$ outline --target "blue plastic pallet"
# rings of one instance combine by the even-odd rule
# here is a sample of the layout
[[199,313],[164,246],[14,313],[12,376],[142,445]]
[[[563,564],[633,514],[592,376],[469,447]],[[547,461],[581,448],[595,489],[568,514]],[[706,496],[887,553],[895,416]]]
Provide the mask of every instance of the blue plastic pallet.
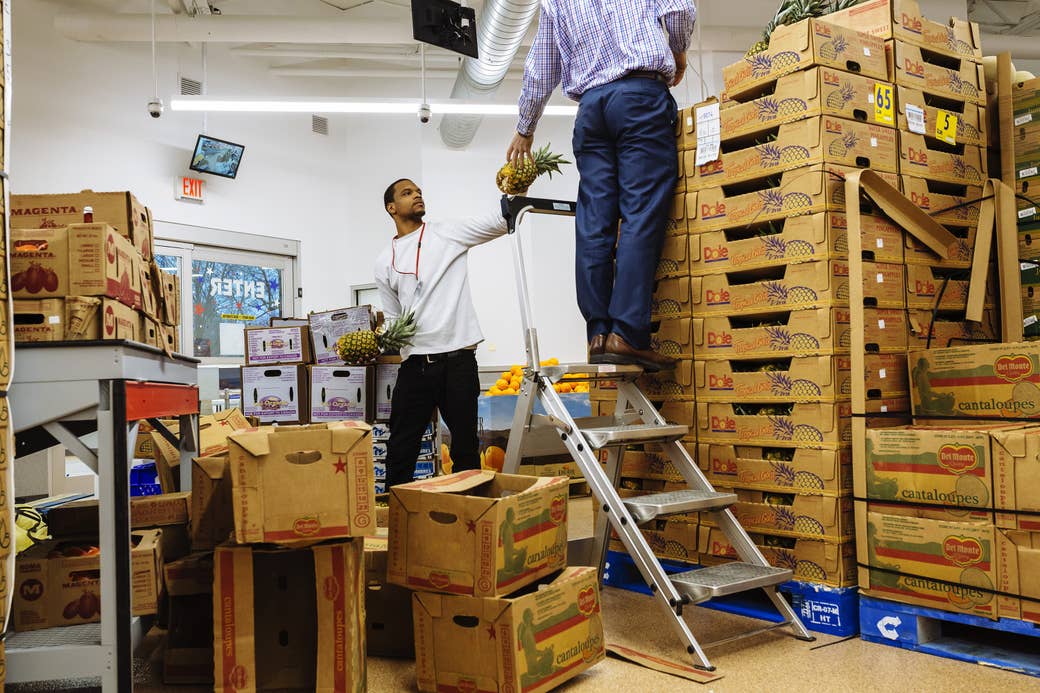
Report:
[[[788,581],[777,588],[792,604],[809,630],[843,637],[859,634],[858,587],[838,588],[798,581]],[[753,591],[711,600],[697,605],[703,607],[772,622],[782,622],[782,617],[762,590]],[[624,553],[609,550],[604,585],[650,595],[650,591],[630,556]],[[701,566],[668,559],[658,559],[667,574],[684,572]]]
[[864,640],[961,661],[994,667],[1040,677],[1040,625],[1013,619],[990,620],[986,618],[915,606],[866,597],[862,597],[860,602],[861,636]]

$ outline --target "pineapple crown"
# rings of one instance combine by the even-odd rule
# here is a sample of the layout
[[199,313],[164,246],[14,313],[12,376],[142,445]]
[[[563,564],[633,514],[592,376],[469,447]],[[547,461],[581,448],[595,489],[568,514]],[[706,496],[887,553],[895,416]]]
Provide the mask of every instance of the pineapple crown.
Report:
[[771,34],[778,26],[794,24],[805,19],[819,17],[860,4],[864,0],[783,0],[777,10],[774,16],[766,25],[763,31],[761,43],[768,47]]
[[553,173],[560,173],[560,166],[572,163],[561,155],[552,153],[550,149],[552,143],[548,143],[534,153],[534,162],[538,176],[546,172],[551,179]]
[[377,333],[377,338],[380,348],[383,352],[398,351],[403,347],[410,344],[416,333],[417,327],[413,310],[409,311],[390,323],[382,331]]

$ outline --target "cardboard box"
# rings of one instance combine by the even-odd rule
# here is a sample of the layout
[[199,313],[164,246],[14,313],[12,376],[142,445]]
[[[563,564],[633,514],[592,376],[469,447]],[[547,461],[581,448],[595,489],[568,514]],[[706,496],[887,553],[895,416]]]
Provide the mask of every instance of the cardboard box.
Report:
[[260,327],[246,327],[245,331],[245,357],[247,365],[267,365],[274,364],[283,365],[306,364],[311,363],[310,336],[308,327],[290,327],[282,328]]
[[960,185],[980,185],[986,178],[986,160],[978,146],[962,145],[956,148],[963,150],[961,154],[945,151],[939,141],[925,136],[906,132],[900,132],[900,142],[901,172],[917,177]]
[[646,396],[656,401],[661,400],[675,400],[682,401],[694,399],[694,362],[689,360],[677,361],[674,369],[655,373],[649,373],[642,375],[636,383]]
[[955,62],[956,67],[948,67],[950,58],[937,57],[922,51],[919,47],[900,41],[895,41],[888,44],[888,49],[892,54],[895,83],[900,87],[908,87],[935,96],[972,103],[981,106],[986,106],[985,78],[982,65],[969,58],[961,58]]
[[[91,542],[49,540],[36,545],[21,553],[16,560],[16,586],[12,611],[14,629],[20,632],[100,621],[100,566],[99,553]],[[131,535],[132,544],[131,554],[132,616],[143,616],[157,613],[162,583],[162,554],[160,549],[162,529],[133,531]]]
[[140,266],[142,261],[135,247],[108,224],[73,224],[68,227],[69,269],[69,294],[76,296],[95,296],[113,298],[132,308],[142,308],[142,291]]
[[400,357],[382,357],[375,367],[375,421],[389,421],[391,413],[393,392],[395,388],[400,368]]
[[366,421],[374,419],[375,399],[375,369],[371,367],[341,366],[309,366],[310,420],[316,423],[324,421],[353,420]]
[[1007,344],[989,344],[911,351],[908,356],[911,373],[911,393],[915,416],[950,416],[1027,419],[1040,417],[1040,397],[1036,383],[1040,378],[1040,352],[1036,343],[1024,342]]
[[246,416],[255,416],[263,423],[301,424],[309,421],[309,397],[308,390],[309,374],[306,366],[260,366],[250,367],[242,366],[241,375],[243,391],[243,409]]
[[908,315],[910,334],[907,347],[912,350],[922,350],[932,348],[942,348],[964,344],[999,341],[1000,332],[993,318],[993,311],[986,311],[984,322],[972,322],[963,319],[963,315],[953,316],[939,314],[933,319],[932,310],[909,310]]
[[[697,403],[697,439],[705,442],[782,447],[805,447],[835,449],[851,443],[851,405],[847,402],[814,404],[800,403],[790,405],[790,413],[772,413],[778,411],[786,411],[787,407],[764,405],[764,413],[739,414],[729,403]],[[904,411],[909,408],[897,399],[886,404],[891,412]],[[742,411],[750,411],[749,405],[744,405]]]
[[[738,316],[847,305],[849,293],[848,276],[848,263],[845,259],[796,264],[780,268],[768,279],[753,277],[747,282],[746,275],[724,274],[695,277],[690,280],[693,304],[693,316],[698,317],[717,315]],[[866,263],[869,271],[865,271],[865,295],[872,305],[887,308],[900,308],[904,307],[903,284],[903,266],[896,264]]]
[[[899,129],[906,133],[913,133],[930,137],[936,137],[940,120],[944,123],[947,114],[957,118],[953,141],[947,144],[961,144],[984,148],[988,145],[987,109],[974,103],[945,100],[941,100],[942,107],[935,105],[936,99],[925,95],[922,91],[906,86],[896,87],[897,97],[897,108]],[[915,117],[913,121],[919,124],[923,122],[923,127],[919,128],[908,119],[908,111]]]
[[[187,526],[189,519],[190,492],[137,497],[130,498],[130,523],[132,529],[141,529],[182,525]],[[98,500],[85,500],[60,505],[47,512],[46,517],[48,528],[54,538],[85,537],[98,537]]]
[[[744,229],[707,232],[690,236],[690,275],[697,276],[749,269],[782,266],[809,261],[848,257],[847,218],[843,212],[826,212],[811,215],[790,217],[771,223],[767,234],[751,233]],[[903,263],[904,232],[897,226],[882,216],[862,216],[861,220],[863,228],[863,246],[871,251],[876,262]]]
[[758,135],[753,141],[739,140],[723,144],[719,159],[700,166],[695,165],[696,151],[686,152],[687,190],[694,191],[752,180],[768,175],[806,166],[825,163],[898,173],[900,163],[896,130],[887,127],[827,116],[819,116],[782,124]]
[[[698,563],[698,526],[695,514],[691,514],[688,522],[685,515],[670,516],[668,520],[657,520],[639,528],[656,557],[687,563]],[[615,531],[611,528],[610,549],[622,553],[627,553],[627,550]],[[661,490],[678,490],[665,485]],[[686,489],[685,484],[680,487]]]
[[[214,456],[226,454],[228,450],[228,437],[235,432],[253,427],[239,408],[230,409],[200,416],[198,424],[199,436],[199,454],[203,456]],[[179,465],[180,451],[157,432],[153,432],[153,442],[156,448],[162,450],[167,459]],[[164,425],[174,434],[179,433],[179,422],[175,421],[164,421]]]
[[236,542],[296,543],[321,539],[370,535],[375,533],[372,443],[370,427],[363,423],[350,421],[298,427],[263,428],[233,434],[229,440]]
[[885,40],[896,39],[919,46],[928,50],[946,55],[964,57],[977,60],[981,59],[980,33],[978,24],[951,17],[946,24],[924,18],[917,0],[869,0],[853,7],[827,15],[827,20],[836,25],[848,27]]
[[741,361],[693,361],[696,399],[703,402],[817,402],[848,398],[851,394],[851,363],[847,356],[824,355],[793,358],[763,365],[757,361],[746,367]]
[[14,339],[15,343],[62,341],[64,337],[65,306],[63,299],[44,299],[40,300],[14,300],[13,305],[13,325]]
[[651,349],[674,358],[687,359],[693,358],[693,337],[692,320],[688,318],[660,321],[658,329],[651,335]]
[[1040,225],[1036,224],[1020,224],[1018,227],[1018,255],[1021,260],[1035,261],[1040,261]]
[[[819,116],[831,116],[891,127],[896,124],[879,121],[874,103],[877,80],[860,75],[828,67],[816,67],[779,77],[770,95],[733,100],[729,94],[720,111],[721,138],[723,142],[759,134],[788,121]],[[696,150],[696,108],[713,103],[713,98],[685,111],[683,150]]]
[[1025,81],[1012,83],[1011,99],[1013,110],[1013,126],[1018,127],[1027,127],[1033,125],[1040,117],[1040,77]]
[[129,192],[95,192],[86,190],[79,193],[59,194],[11,195],[11,227],[31,229],[49,227],[63,227],[84,222],[83,208],[90,205],[93,209],[93,219],[95,223],[103,223],[114,227],[121,236],[131,241],[145,259],[152,258],[152,226],[150,212]]
[[158,278],[154,275],[158,270],[154,263],[141,259],[138,264],[141,286],[141,311],[147,316],[160,323],[163,317],[160,302],[160,294],[157,290],[158,286]]
[[367,655],[371,656],[415,659],[415,646],[412,604],[412,592],[405,588],[387,582],[388,544],[386,537],[365,537],[364,542],[365,574],[366,578],[365,601]]
[[[684,478],[665,453],[652,451],[626,450],[622,458],[620,474],[622,479],[654,480],[676,482],[682,482]],[[600,461],[604,463],[606,451],[601,451]]]
[[12,228],[10,232],[10,251],[9,258],[12,295],[16,298],[33,299],[65,296],[69,294],[69,257],[68,230],[63,228],[24,229]]
[[113,299],[87,296],[73,296],[65,299],[65,339],[70,341],[91,340],[115,340],[142,341],[142,326],[139,314],[131,308]]
[[193,460],[192,473],[191,512],[191,537],[193,550],[198,551],[210,550],[225,542],[234,530],[234,522],[232,484],[229,457],[225,456],[204,457]]
[[390,496],[390,582],[415,589],[481,596],[506,596],[566,566],[568,481],[565,477],[539,478],[499,474],[486,470],[474,470],[393,487]]
[[[828,164],[786,171],[781,175],[779,185],[773,185],[771,179],[763,178],[753,191],[745,192],[745,186],[729,195],[724,188],[707,189],[687,194],[687,208],[688,226],[691,233],[701,233],[714,230],[743,227],[751,224],[777,220],[789,217],[826,211],[845,211],[844,176],[855,169]],[[881,173],[885,179],[895,182],[898,178],[891,174]]]
[[788,537],[818,539],[838,543],[855,536],[852,498],[845,497],[838,498],[825,496],[787,495],[778,498],[776,494],[752,490],[737,490],[739,500],[731,509],[738,522],[749,532],[760,532]]
[[[856,585],[857,573],[855,543],[848,541],[836,544],[817,540],[798,539],[755,533],[750,536],[769,563],[776,567],[793,569],[795,580],[841,587]],[[702,564],[710,564],[722,559],[726,561],[739,560],[736,550],[722,531],[716,527],[700,526],[699,531],[699,550]]]
[[138,424],[138,429],[133,457],[135,459],[154,460],[154,444],[151,433],[155,430],[148,421],[140,421]]
[[685,236],[688,232],[687,209],[686,205],[687,199],[686,194],[676,194],[673,198],[673,202],[668,221],[666,224],[666,235],[681,235]]
[[[970,281],[965,270],[939,270],[935,268],[921,265],[907,265],[906,270],[906,306],[911,309],[934,309],[938,300],[940,310],[966,311]],[[985,307],[994,307],[996,303],[997,290],[996,286],[997,270],[995,266],[991,266],[989,270],[985,300]]]
[[165,584],[169,600],[169,619],[163,663],[163,682],[168,685],[213,684],[213,553],[194,554],[194,555],[166,564],[164,571]]
[[181,323],[181,299],[179,279],[177,275],[159,269],[155,276],[160,289],[161,319],[164,324],[176,326]]
[[670,235],[665,237],[660,258],[655,271],[655,278],[659,279],[667,277],[686,276],[690,274],[690,245],[688,236]]
[[938,268],[957,268],[966,269],[971,267],[973,253],[979,226],[972,225],[966,226],[957,226],[945,225],[946,230],[955,236],[956,241],[948,247],[942,255],[938,255],[908,233],[905,242],[905,262],[909,265],[925,265]]
[[[213,609],[214,690],[220,693],[248,690],[273,690],[346,691],[360,693],[366,689],[366,675],[363,541],[353,540],[292,550],[251,547],[219,547],[215,553]],[[255,604],[267,605],[262,609],[255,609]]]
[[510,598],[482,598],[416,592],[413,596],[416,651],[416,674],[418,689],[424,692],[451,690],[545,692],[553,689],[603,660],[606,646],[603,628],[596,568],[571,567],[564,570],[550,582]]
[[981,210],[982,186],[972,185],[949,186],[914,176],[902,175],[901,180],[901,188],[903,193],[911,202],[931,216],[941,224],[977,226]]
[[652,320],[668,320],[687,317],[691,317],[693,308],[690,277],[675,277],[661,280],[657,284],[651,302],[651,310]]
[[720,486],[783,493],[838,496],[851,493],[853,483],[851,450],[847,447],[836,450],[774,448],[698,443],[698,459],[711,479]]
[[883,40],[812,18],[787,26],[778,26],[770,36],[769,48],[765,51],[745,57],[736,63],[723,68],[725,90],[729,98],[737,98],[769,83],[786,74],[814,66],[826,66],[882,80],[889,78]]
[[370,330],[374,324],[371,306],[360,306],[319,313],[312,313],[308,316],[312,338],[314,362],[318,364],[343,364],[336,351],[336,345],[340,336],[357,331]]

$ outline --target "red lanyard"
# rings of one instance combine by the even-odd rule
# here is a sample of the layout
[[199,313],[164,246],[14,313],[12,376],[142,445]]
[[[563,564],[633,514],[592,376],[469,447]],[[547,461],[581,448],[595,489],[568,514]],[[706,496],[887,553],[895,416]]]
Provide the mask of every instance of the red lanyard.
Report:
[[421,247],[426,225],[425,222],[421,228],[416,253],[415,272],[402,272],[396,268],[396,241],[396,237],[392,243],[392,267],[395,272],[405,275],[412,274],[418,279],[419,260],[421,252]]

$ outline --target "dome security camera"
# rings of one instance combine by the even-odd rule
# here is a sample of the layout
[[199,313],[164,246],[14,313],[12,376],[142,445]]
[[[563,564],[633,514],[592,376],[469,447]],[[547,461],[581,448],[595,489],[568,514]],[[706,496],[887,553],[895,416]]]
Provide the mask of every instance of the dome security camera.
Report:
[[163,102],[160,98],[156,97],[148,102],[147,108],[151,117],[156,119],[160,118],[164,110],[164,106]]
[[429,122],[431,117],[431,109],[429,104],[424,103],[419,106],[418,116],[421,123],[425,124]]

